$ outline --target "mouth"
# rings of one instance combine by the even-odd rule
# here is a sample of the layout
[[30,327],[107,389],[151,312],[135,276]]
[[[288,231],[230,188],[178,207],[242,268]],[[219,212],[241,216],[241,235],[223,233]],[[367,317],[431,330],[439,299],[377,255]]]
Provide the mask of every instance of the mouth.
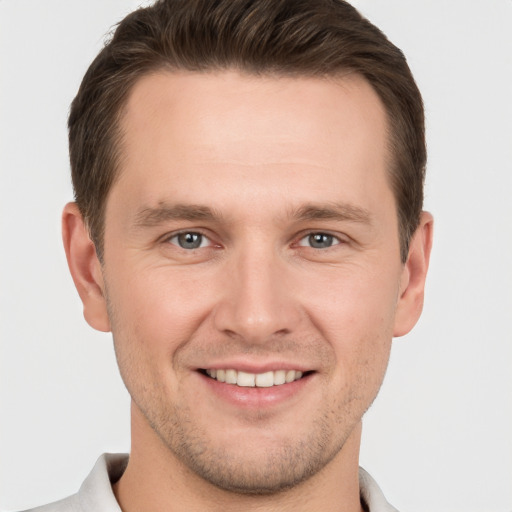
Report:
[[233,369],[202,369],[200,372],[212,379],[216,381],[241,387],[246,387],[267,388],[275,386],[280,386],[300,380],[312,372],[303,372],[299,370],[283,370],[269,371],[262,373],[251,373]]

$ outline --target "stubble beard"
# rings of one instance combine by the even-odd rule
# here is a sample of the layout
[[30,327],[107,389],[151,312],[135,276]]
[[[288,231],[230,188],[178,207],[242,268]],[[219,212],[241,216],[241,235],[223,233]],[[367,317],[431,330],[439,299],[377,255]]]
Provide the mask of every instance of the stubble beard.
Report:
[[[369,389],[366,380],[369,375],[376,377],[370,363],[365,371],[361,371],[356,382],[352,382],[345,399],[340,402],[336,397],[324,396],[323,404],[315,411],[307,411],[309,418],[295,418],[298,423],[306,421],[310,427],[299,436],[288,438],[279,437],[277,441],[253,451],[245,444],[237,447],[231,442],[219,442],[213,427],[197,420],[200,413],[193,410],[194,404],[185,401],[170,403],[168,391],[153,373],[144,371],[144,357],[137,346],[124,339],[124,348],[120,350],[114,335],[116,355],[123,380],[137,408],[168,451],[170,457],[206,482],[221,490],[246,495],[271,495],[283,492],[304,482],[322,471],[342,450],[347,440],[376,396],[384,376],[387,360],[380,375]],[[111,320],[115,318],[111,311]]]
[[155,411],[152,407],[141,409],[149,424],[169,451],[170,455],[199,477],[219,489],[243,495],[271,495],[283,492],[302,483],[321,471],[340,452],[357,421],[352,427],[340,425],[336,433],[332,431],[332,418],[327,417],[332,411],[315,421],[314,429],[301,439],[284,440],[270,449],[252,450],[246,446],[220,445],[210,438],[209,433],[197,426],[186,408],[180,407],[156,418],[150,418],[146,410]]
[[[323,397],[326,401],[316,410],[307,412],[308,418],[296,418],[298,426],[305,421],[309,426],[299,435],[293,431],[288,439],[277,432],[277,436],[268,443],[254,444],[249,435],[237,444],[225,439],[220,441],[213,422],[202,421],[201,416],[190,400],[170,403],[168,390],[151,374],[151,381],[134,378],[141,368],[133,362],[141,360],[125,353],[130,361],[118,360],[122,376],[134,403],[147,424],[159,438],[170,458],[194,475],[218,489],[244,495],[273,495],[283,492],[304,482],[322,471],[341,452],[347,440],[374,399],[382,381],[374,389],[373,396],[361,395],[360,390],[365,389],[363,378],[353,387],[344,400],[340,402]],[[265,422],[261,422],[261,434],[265,432]],[[137,383],[144,382],[141,387]]]
[[[275,495],[303,483],[326,468],[342,451],[345,444],[376,396],[382,380],[375,386],[371,395],[359,392],[365,389],[363,372],[359,381],[351,389],[343,401],[329,400],[326,396],[318,409],[306,413],[308,417],[296,419],[298,425],[305,421],[309,427],[298,434],[293,431],[288,439],[278,432],[273,440],[271,431],[266,439],[269,443],[251,444],[250,432],[255,433],[254,427],[248,428],[247,444],[244,438],[237,444],[218,435],[214,420],[210,425],[201,419],[201,415],[190,400],[170,403],[168,390],[151,375],[151,381],[133,378],[141,369],[133,362],[141,359],[128,356],[131,362],[118,360],[121,373],[135,406],[139,410],[144,422],[153,430],[171,459],[194,475],[218,489],[244,495]],[[264,440],[265,425],[273,424],[268,418],[261,422],[261,436]],[[137,382],[145,382],[139,387]]]

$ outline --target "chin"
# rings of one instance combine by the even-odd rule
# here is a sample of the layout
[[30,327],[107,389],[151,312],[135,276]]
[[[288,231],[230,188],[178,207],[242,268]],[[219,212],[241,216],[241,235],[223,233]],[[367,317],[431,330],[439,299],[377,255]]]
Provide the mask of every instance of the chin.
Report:
[[258,436],[258,431],[245,431],[245,435],[240,437],[233,433],[222,438],[212,438],[210,429],[208,434],[196,429],[185,431],[183,427],[185,423],[169,425],[160,430],[159,436],[165,443],[173,458],[177,459],[194,474],[218,489],[245,495],[269,495],[281,493],[307,480],[327,466],[341,451],[349,434],[339,434],[353,429],[341,427],[334,436],[328,422],[325,418],[315,422],[315,428],[300,432],[296,431],[291,436],[279,435],[273,438],[271,432],[267,430]]
[[199,456],[190,457],[190,453],[180,459],[198,476],[217,488],[234,493],[246,495],[268,495],[277,494],[298,485],[318,472],[329,462],[332,457],[325,457],[325,453],[319,450],[312,454],[311,447],[298,446],[294,448],[286,447],[277,452],[263,454],[259,457],[240,456],[235,458],[231,455],[225,454],[221,457],[213,457],[205,452]]

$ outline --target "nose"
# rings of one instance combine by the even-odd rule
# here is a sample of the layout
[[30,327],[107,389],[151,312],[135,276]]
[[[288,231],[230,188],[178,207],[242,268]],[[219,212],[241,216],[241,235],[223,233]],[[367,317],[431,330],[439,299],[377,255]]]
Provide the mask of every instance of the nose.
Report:
[[302,316],[300,306],[294,297],[294,286],[292,273],[288,267],[289,264],[271,250],[251,251],[247,250],[229,262],[227,266],[222,296],[217,303],[214,316],[215,327],[225,334],[242,339],[245,343],[262,344],[274,336],[290,334],[298,328]]

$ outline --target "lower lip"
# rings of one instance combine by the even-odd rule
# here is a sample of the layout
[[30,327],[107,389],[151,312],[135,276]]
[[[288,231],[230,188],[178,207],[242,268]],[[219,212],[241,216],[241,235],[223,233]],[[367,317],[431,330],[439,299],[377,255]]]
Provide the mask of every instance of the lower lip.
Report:
[[220,382],[199,372],[198,374],[211,391],[224,400],[233,404],[238,407],[251,408],[259,408],[277,405],[292,399],[300,393],[313,377],[313,374],[307,374],[300,379],[292,382],[276,386],[266,387],[244,387],[233,384],[228,384]]

